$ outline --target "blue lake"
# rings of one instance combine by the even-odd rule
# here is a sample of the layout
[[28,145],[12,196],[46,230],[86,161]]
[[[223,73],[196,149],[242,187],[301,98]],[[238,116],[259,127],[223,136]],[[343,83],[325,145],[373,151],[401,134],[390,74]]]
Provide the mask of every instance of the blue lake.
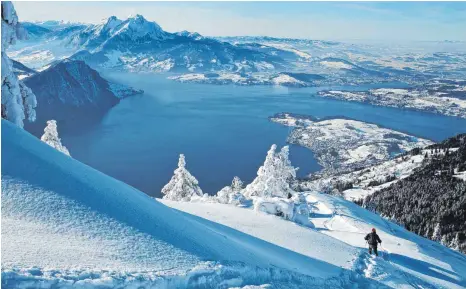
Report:
[[[316,91],[329,88],[292,88],[265,86],[246,87],[229,85],[223,86],[196,84],[183,84],[168,80],[164,76],[148,74],[122,74],[115,73],[103,75],[109,79],[144,90],[145,94],[124,99],[107,114],[101,122],[85,132],[61,135],[62,140],[75,158],[105,173],[123,181],[153,196],[160,196],[160,190],[170,179],[177,164],[179,153],[185,153],[188,169],[199,180],[202,191],[212,194],[231,182],[234,176],[238,176],[247,184],[253,179],[271,144],[285,145],[290,128],[269,121],[267,117],[280,112],[289,112],[313,115],[319,117],[340,115],[378,124],[390,128],[437,141],[466,131],[466,119],[462,119],[431,114],[321,98],[315,96]],[[291,146],[290,157],[293,164],[300,168],[298,176],[304,176],[320,169],[310,150],[296,146]],[[355,91],[388,85],[354,86]],[[391,87],[401,87],[404,85],[393,83]],[[351,89],[347,87],[338,87],[342,89]]]

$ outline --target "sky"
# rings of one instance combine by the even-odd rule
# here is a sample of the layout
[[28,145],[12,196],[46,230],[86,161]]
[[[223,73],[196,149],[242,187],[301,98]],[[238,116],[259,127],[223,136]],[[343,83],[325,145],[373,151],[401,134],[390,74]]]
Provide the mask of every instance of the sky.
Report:
[[466,41],[466,2],[133,2],[14,2],[20,21],[62,20],[75,22],[98,23],[113,15],[125,20],[130,15],[141,14],[148,20],[157,22],[164,30],[171,32],[185,30],[197,32],[206,36],[233,36],[246,35],[335,40],[354,39],[435,41],[442,40],[455,40]]

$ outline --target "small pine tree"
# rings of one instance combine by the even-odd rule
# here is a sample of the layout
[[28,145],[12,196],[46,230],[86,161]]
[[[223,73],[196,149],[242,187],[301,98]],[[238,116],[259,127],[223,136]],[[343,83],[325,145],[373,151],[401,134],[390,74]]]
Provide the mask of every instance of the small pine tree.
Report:
[[243,183],[239,177],[237,176],[236,175],[233,179],[231,186],[232,191],[235,192],[240,192],[243,188]]
[[44,128],[44,133],[41,138],[41,140],[50,146],[63,153],[69,156],[70,156],[70,154],[68,150],[65,146],[62,145],[61,140],[58,135],[57,126],[57,124],[55,120],[49,120],[45,129]]
[[441,234],[441,230],[440,223],[437,223],[434,229],[434,231],[432,235],[432,238],[431,239],[437,242],[440,242],[442,237]]
[[460,249],[460,245],[459,232],[457,232],[455,238],[456,239],[453,239],[450,245],[450,248],[455,249],[453,250],[459,251]]
[[227,204],[241,205],[245,200],[245,198],[242,194],[241,191],[243,188],[243,183],[240,179],[239,177],[235,176],[233,179],[232,184],[223,188],[218,192],[217,193],[217,198],[218,202],[222,203]]
[[178,168],[174,172],[174,174],[169,182],[165,185],[161,191],[164,195],[163,199],[173,200],[178,201],[189,201],[194,196],[202,196],[203,194],[201,189],[196,178],[190,174],[190,172],[186,169],[186,165],[185,156],[181,153],[179,157]]

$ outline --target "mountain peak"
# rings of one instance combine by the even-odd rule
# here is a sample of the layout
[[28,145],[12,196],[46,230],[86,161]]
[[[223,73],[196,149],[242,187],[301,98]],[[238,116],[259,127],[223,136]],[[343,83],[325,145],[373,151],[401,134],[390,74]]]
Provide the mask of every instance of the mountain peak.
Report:
[[121,32],[122,31],[126,30],[130,31],[133,36],[138,37],[149,35],[150,37],[161,38],[165,35],[165,31],[155,22],[149,21],[145,19],[141,14],[137,14],[133,16],[130,16],[124,23],[126,24],[122,26]]
[[175,33],[179,36],[188,37],[197,40],[203,39],[204,37],[200,34],[196,32],[190,32],[186,30],[185,30]]
[[104,29],[110,30],[116,27],[122,23],[123,21],[119,19],[115,16],[112,16],[105,20],[104,19],[105,24],[104,25]]
[[128,20],[135,19],[133,20],[142,21],[148,21],[140,14],[131,14],[128,16]]

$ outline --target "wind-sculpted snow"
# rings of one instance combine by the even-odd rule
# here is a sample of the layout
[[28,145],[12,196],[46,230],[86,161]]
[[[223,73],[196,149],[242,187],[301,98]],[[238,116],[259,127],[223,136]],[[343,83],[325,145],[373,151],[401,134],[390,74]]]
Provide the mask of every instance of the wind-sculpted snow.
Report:
[[[182,213],[170,208],[129,186],[64,155],[12,124],[2,120],[2,287],[9,288],[41,287],[46,288],[79,287],[119,288],[127,286],[152,286],[156,288],[176,284],[181,288],[215,288],[214,284],[225,284],[224,287],[263,284],[288,284],[297,288],[350,288],[354,279],[363,287],[372,281],[361,279],[359,275],[350,270],[352,264],[346,262],[359,252],[322,235],[316,232],[309,231],[320,244],[336,244],[330,250],[340,247],[344,257],[329,256],[322,260],[258,238],[219,224]],[[332,258],[341,260],[342,268],[326,261]]]
[[395,89],[383,88],[360,92],[332,90],[319,92],[319,96],[342,100],[353,101],[368,103],[375,105],[393,107],[416,110],[464,118],[466,118],[466,82],[459,80],[436,80],[423,87],[416,89]]
[[409,135],[386,128],[383,128],[376,125],[349,119],[333,118],[329,118],[322,120],[318,120],[312,117],[305,117],[286,113],[282,113],[269,118],[273,121],[288,126],[294,127],[287,140],[288,142],[306,147],[313,151],[317,159],[327,172],[335,172],[358,168],[377,163],[387,160],[400,153],[405,152],[417,147],[424,147],[433,143],[431,141]]

